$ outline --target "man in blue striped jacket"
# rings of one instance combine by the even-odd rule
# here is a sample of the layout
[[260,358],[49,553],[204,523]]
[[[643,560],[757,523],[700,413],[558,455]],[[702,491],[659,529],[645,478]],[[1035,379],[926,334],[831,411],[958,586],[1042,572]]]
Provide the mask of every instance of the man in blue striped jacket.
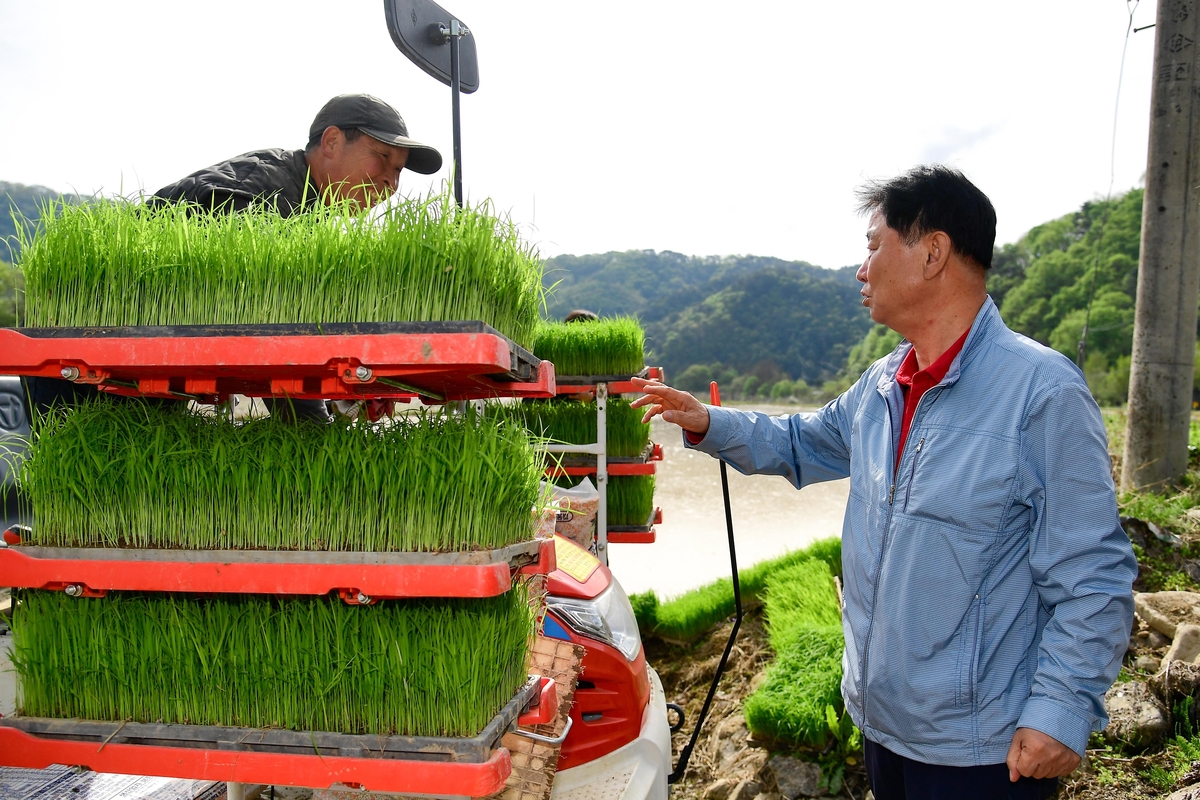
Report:
[[725,460],[744,473],[781,474],[797,486],[850,476],[850,490],[843,531],[844,631],[846,644],[842,690],[847,708],[864,735],[867,773],[876,798],[1043,798],[1078,765],[1090,734],[1107,724],[1103,698],[1119,671],[1133,619],[1132,585],[1137,568],[1130,544],[1119,525],[1104,423],[1079,370],[1066,357],[1008,329],[985,290],[995,237],[995,212],[988,198],[957,171],[934,165],[860,189],[861,210],[869,214],[866,258],[857,275],[870,316],[906,337],[893,353],[873,364],[848,391],[818,411],[782,418],[703,405],[687,394],[650,381],[635,405],[683,427],[687,444]]

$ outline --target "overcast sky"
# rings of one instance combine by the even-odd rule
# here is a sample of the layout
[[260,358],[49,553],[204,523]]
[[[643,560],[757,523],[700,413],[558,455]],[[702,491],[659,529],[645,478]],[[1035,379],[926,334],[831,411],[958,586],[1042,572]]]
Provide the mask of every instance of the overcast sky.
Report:
[[[854,188],[866,178],[888,176],[924,161],[957,165],[989,195],[999,211],[999,243],[1014,241],[1029,228],[1107,192],[1114,103],[1128,11],[1124,0],[1048,0],[1038,3],[866,0],[854,2],[563,2],[443,0],[475,34],[479,54],[480,90],[463,98],[464,180],[471,200],[490,198],[523,225],[544,256],[636,249],[672,250],[688,254],[759,254],[836,267],[861,261],[865,221],[854,214]],[[413,136],[451,154],[450,89],[423,74],[393,47],[378,0],[147,2],[0,2],[0,180],[84,193],[148,193],[199,168],[253,148],[303,146],[313,115],[332,94],[359,91],[376,94],[399,108]],[[1126,60],[1117,134],[1116,193],[1140,184],[1145,168],[1153,29],[1132,35]],[[438,176],[403,175],[404,190],[420,194],[447,180],[445,167]],[[1156,5],[1148,1],[1135,11],[1135,26],[1152,24]]]

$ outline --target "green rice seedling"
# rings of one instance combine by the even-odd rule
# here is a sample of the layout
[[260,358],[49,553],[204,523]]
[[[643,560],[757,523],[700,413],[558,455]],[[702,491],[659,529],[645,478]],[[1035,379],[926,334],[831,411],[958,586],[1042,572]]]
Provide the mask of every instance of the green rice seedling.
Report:
[[772,574],[766,583],[765,606],[772,646],[778,655],[762,686],[745,703],[747,726],[757,735],[789,744],[823,746],[830,731],[826,707],[840,708],[841,657],[844,647],[840,613],[830,567],[824,561],[809,559],[791,565]]
[[591,321],[577,321],[569,323],[545,322],[538,326],[533,351],[536,357],[554,362],[556,374],[560,376],[609,375],[625,375],[639,373],[645,365],[644,331],[636,319],[625,317],[615,317]]
[[[573,444],[589,444],[597,441],[597,411],[594,403],[583,403],[566,400],[543,400],[523,403],[492,403],[486,408],[489,415],[512,420],[526,428],[538,439]],[[640,455],[649,443],[650,425],[641,422],[642,412],[630,407],[629,401],[616,397],[608,402],[606,415],[607,453],[610,457],[634,457]]]
[[[651,590],[640,596],[640,607],[653,610],[653,615],[637,616],[643,635],[655,634],[675,641],[689,641],[735,613],[733,586],[729,579],[720,579],[661,603]],[[793,565],[814,559],[827,564],[834,575],[841,575],[841,540],[836,536],[814,542],[804,549],[790,552],[739,571],[739,581],[744,601],[752,601],[764,594],[770,577]],[[639,608],[639,603],[634,603],[635,611]]]
[[525,347],[531,347],[544,298],[541,262],[510,220],[496,216],[488,203],[460,210],[448,194],[433,194],[423,199],[399,200],[375,215],[354,215],[349,205],[317,206],[310,212],[284,218],[268,206],[236,214],[198,214],[185,205],[154,209],[118,200],[96,200],[82,204],[59,203],[43,210],[41,228],[32,236],[22,232],[21,267],[26,280],[26,326],[94,326],[482,320]]
[[769,580],[765,598],[765,605],[772,645],[778,653],[783,651],[792,632],[804,627],[835,628],[841,631],[841,616],[831,572],[826,563],[813,559],[792,565],[773,574]]
[[477,734],[526,681],[526,658],[535,623],[526,582],[506,594],[485,600],[385,601],[373,606],[350,606],[335,597],[289,598],[254,595],[189,596],[169,594],[112,593],[99,599],[74,599],[60,592],[22,591],[14,619],[14,661],[19,679],[18,708],[29,716],[287,729],[362,734],[469,737]]
[[49,546],[436,552],[497,548],[534,538],[533,507],[545,504],[539,488],[543,470],[524,429],[504,420],[425,413],[386,426],[297,424],[266,417],[241,424],[187,413],[182,405],[162,407],[140,402],[114,403],[101,399],[75,408],[54,410],[36,423],[31,451],[21,468],[20,482],[37,522],[27,542]]
[[607,502],[608,524],[616,526],[644,526],[654,509],[655,475],[636,476],[610,476],[608,481]]
[[744,702],[744,713],[748,727],[759,737],[791,746],[807,745],[823,747],[830,732],[826,717],[826,706],[841,708],[840,687],[842,673],[841,664],[843,645],[841,628],[809,626],[799,629],[791,639],[786,649],[778,652],[775,662],[768,668],[762,686]]

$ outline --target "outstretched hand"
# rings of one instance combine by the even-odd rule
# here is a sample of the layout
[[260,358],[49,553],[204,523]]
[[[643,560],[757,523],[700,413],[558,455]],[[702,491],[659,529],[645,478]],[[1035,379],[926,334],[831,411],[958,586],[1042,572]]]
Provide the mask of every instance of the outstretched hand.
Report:
[[1062,777],[1071,773],[1080,763],[1080,756],[1074,751],[1051,736],[1031,728],[1018,728],[1007,755],[1006,762],[1009,769],[1010,781],[1015,782],[1021,777],[1040,778]]
[[633,408],[647,408],[641,422],[649,422],[654,416],[661,415],[664,420],[678,425],[686,431],[702,436],[709,430],[709,410],[689,393],[674,389],[656,380],[648,380],[634,377],[633,384],[645,394],[630,403]]

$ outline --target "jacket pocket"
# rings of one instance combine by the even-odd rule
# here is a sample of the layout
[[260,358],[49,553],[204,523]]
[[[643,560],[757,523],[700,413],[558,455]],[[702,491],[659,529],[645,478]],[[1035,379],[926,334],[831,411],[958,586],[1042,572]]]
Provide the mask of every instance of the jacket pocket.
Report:
[[912,488],[916,476],[916,472],[918,461],[920,460],[925,441],[925,437],[922,436],[915,446],[913,458],[905,491],[905,497],[903,505],[904,511],[907,511]]

